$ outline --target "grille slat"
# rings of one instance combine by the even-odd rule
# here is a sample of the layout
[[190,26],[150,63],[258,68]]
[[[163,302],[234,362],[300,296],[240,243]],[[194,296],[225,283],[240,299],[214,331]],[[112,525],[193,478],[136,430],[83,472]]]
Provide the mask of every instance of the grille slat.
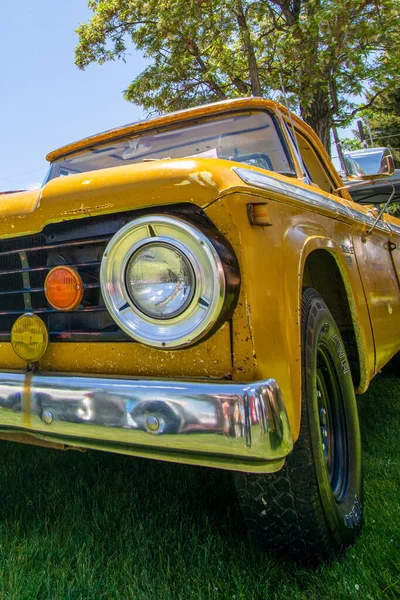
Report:
[[32,293],[43,292],[45,288],[24,288],[26,289],[21,289],[10,291],[0,291],[0,296],[5,295],[27,293]]
[[[0,291],[0,296],[5,295],[15,294],[32,293],[37,293],[44,292],[44,287],[39,287],[41,288],[28,288],[10,291]],[[98,283],[94,283],[92,284],[84,284],[84,289],[95,289],[100,288],[100,284]]]
[[15,254],[40,251],[59,248],[75,246],[92,245],[97,243],[99,244],[108,242],[110,238],[106,236],[106,238],[95,239],[91,240],[81,240],[73,242],[63,242],[55,244],[42,246],[32,247],[27,247],[16,249],[11,250],[4,252],[0,252],[0,258],[3,256],[7,256]]
[[[60,312],[55,309],[51,308],[39,308],[41,309],[27,310],[18,310],[0,311],[0,317],[6,315],[18,315],[26,313],[30,313],[34,312],[36,314],[60,314]],[[107,309],[103,307],[83,307],[74,309],[73,313],[61,313],[64,314],[73,314],[87,312],[96,312],[100,311],[107,312]]]
[[[25,272],[30,273],[42,271],[47,271],[51,270],[55,266],[62,266],[63,262],[59,265],[55,265],[42,267],[29,268],[25,268],[10,270],[2,270],[0,273],[0,277],[3,275],[15,274],[16,273],[21,273],[21,274]],[[101,265],[101,261],[91,261],[87,262],[83,262],[74,264],[69,264],[68,266],[79,269],[80,267],[97,266]]]

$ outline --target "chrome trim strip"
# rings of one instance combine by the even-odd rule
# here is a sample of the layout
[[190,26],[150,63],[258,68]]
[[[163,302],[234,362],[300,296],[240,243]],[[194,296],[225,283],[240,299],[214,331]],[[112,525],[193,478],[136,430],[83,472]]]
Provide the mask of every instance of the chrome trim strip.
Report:
[[235,461],[267,466],[261,469],[267,473],[269,461],[281,461],[292,450],[292,439],[286,411],[278,383],[272,379],[253,383],[169,381],[68,374],[1,372],[0,377],[0,430],[22,431],[62,442],[69,439],[83,440],[86,446],[107,449],[110,444],[124,446],[131,455],[135,448],[151,450],[157,459],[160,452],[168,452],[173,462],[175,454],[191,456],[187,462],[197,463],[196,456],[202,457],[202,464],[207,463],[207,458],[220,457],[225,468],[236,469]]
[[[294,183],[284,182],[272,176],[243,168],[233,167],[233,171],[246,183],[253,186],[279,193],[294,199],[310,205],[330,211],[335,216],[344,216],[348,218],[367,225],[373,225],[375,220],[367,215],[349,206],[344,205],[315,190],[307,190],[299,186]],[[389,233],[389,227],[382,220],[376,227],[379,229]]]
[[390,228],[391,228],[393,232],[399,235],[400,235],[400,226],[396,225],[391,222],[389,223],[388,224]]
[[29,268],[29,264],[26,252],[20,250],[19,255],[22,269],[21,270],[24,291],[23,292],[24,306],[25,310],[29,311],[32,310],[31,293],[30,275],[28,270]]

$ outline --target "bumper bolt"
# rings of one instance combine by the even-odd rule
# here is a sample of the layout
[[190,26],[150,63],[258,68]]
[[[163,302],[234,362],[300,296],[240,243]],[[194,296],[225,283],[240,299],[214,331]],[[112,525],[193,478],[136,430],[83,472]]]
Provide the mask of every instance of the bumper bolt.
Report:
[[48,410],[44,410],[42,414],[42,420],[47,424],[51,424],[53,420],[53,414]]
[[323,408],[321,408],[319,412],[319,418],[320,424],[321,426],[325,426],[327,422],[327,411]]
[[146,425],[148,430],[153,432],[157,432],[158,431],[160,427],[160,423],[158,419],[158,418],[153,415],[149,415],[146,420]]

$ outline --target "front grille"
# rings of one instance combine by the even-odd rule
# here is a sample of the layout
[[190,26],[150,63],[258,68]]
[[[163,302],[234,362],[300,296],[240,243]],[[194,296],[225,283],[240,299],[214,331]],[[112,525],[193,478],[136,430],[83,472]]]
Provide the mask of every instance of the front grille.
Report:
[[[117,230],[138,214],[130,212],[75,220],[46,226],[40,234],[0,240],[0,341],[9,341],[11,329],[16,319],[21,315],[27,312],[37,314],[46,323],[51,341],[119,341],[131,339],[123,333],[111,318],[105,306],[101,295],[99,274],[102,255],[109,240]],[[81,276],[84,286],[84,292],[81,305],[71,312],[60,312],[49,306],[44,293],[44,281],[49,272],[54,266],[67,265],[76,269]]]

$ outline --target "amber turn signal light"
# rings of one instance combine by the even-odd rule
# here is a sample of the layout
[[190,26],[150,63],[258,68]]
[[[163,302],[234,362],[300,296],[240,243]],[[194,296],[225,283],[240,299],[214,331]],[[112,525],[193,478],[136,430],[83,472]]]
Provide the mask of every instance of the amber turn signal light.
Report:
[[80,276],[73,268],[66,266],[60,266],[52,269],[48,274],[45,281],[45,285],[44,289],[47,300],[52,307],[61,311],[72,311],[80,304],[83,294],[83,284]]

